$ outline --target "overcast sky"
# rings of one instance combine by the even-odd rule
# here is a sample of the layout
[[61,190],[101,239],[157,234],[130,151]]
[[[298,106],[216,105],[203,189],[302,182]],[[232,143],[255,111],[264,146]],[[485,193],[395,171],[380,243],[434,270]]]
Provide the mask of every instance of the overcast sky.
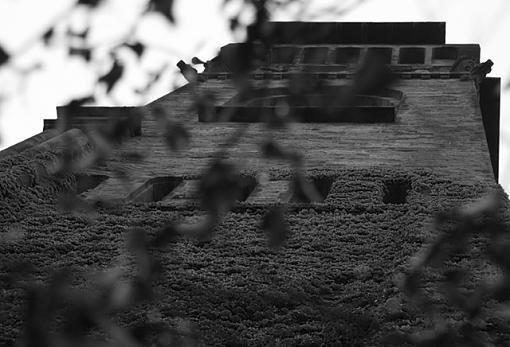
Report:
[[[170,26],[158,15],[147,16],[138,25],[136,37],[152,47],[138,64],[129,52],[119,53],[129,68],[121,83],[114,91],[112,99],[103,91],[97,91],[96,76],[108,70],[107,60],[108,48],[126,34],[125,30],[138,18],[137,14],[142,10],[145,0],[109,0],[97,15],[89,18],[85,13],[68,11],[75,0],[0,0],[0,44],[16,56],[11,65],[0,70],[0,95],[2,99],[0,113],[0,150],[42,131],[42,119],[56,117],[55,107],[68,102],[74,98],[90,94],[94,90],[100,104],[132,105],[143,104],[163,95],[184,82],[176,71],[175,64],[180,59],[189,60],[196,55],[204,59],[213,58],[221,46],[244,37],[242,31],[233,35],[229,32],[224,9],[220,9],[221,0],[176,0],[177,26]],[[491,59],[494,63],[491,75],[502,77],[503,86],[509,85],[510,67],[510,49],[506,46],[510,35],[510,0],[362,0],[360,5],[351,9],[352,4],[361,1],[305,0],[306,11],[299,11],[298,6],[281,13],[272,13],[273,20],[354,21],[445,21],[447,25],[446,43],[477,43],[481,45],[481,60]],[[63,44],[64,35],[57,36],[50,49],[37,42],[41,32],[55,25],[62,34],[69,23],[79,32],[91,21],[94,29],[89,36],[89,43],[97,48],[94,58],[98,63],[94,66],[87,65],[80,57],[69,58]],[[510,95],[508,88],[503,90],[501,125],[500,180],[506,191],[510,191]],[[134,93],[133,89],[142,88],[148,81],[146,72],[155,72],[168,66],[161,81],[144,96]],[[27,70],[35,64],[39,64],[43,67],[20,78],[20,72]],[[342,15],[326,9],[333,4],[339,9],[350,9]],[[235,0],[226,11],[233,14],[236,9]],[[245,13],[244,20],[249,21],[251,13]]]

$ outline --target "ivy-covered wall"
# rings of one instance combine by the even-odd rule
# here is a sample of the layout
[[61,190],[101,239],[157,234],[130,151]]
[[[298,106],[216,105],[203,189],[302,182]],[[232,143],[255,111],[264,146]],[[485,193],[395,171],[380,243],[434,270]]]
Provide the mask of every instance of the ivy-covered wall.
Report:
[[[163,263],[162,275],[155,285],[156,300],[118,314],[116,319],[124,325],[133,327],[147,321],[178,326],[183,320],[195,324],[204,345],[344,345],[355,346],[380,345],[383,337],[395,329],[403,331],[427,327],[430,323],[418,310],[408,303],[395,284],[395,279],[407,268],[411,258],[434,234],[430,226],[431,217],[436,211],[470,202],[493,190],[499,191],[507,206],[506,198],[497,184],[463,184],[424,170],[413,171],[391,170],[373,168],[311,172],[311,177],[336,176],[324,204],[291,204],[286,215],[290,230],[289,240],[279,250],[271,249],[261,227],[264,208],[243,203],[226,216],[209,242],[178,238],[168,249],[155,251]],[[0,254],[1,300],[0,345],[12,345],[21,334],[26,295],[23,288],[30,283],[43,283],[56,268],[73,268],[74,286],[88,288],[88,274],[114,266],[134,270],[132,258],[126,248],[127,233],[133,227],[141,227],[150,234],[172,221],[194,222],[200,219],[201,213],[193,208],[170,209],[157,203],[107,206],[91,213],[78,212],[79,208],[65,212],[58,208],[59,194],[77,183],[72,175],[28,187],[21,185],[3,161],[4,175],[0,178],[2,250]],[[474,240],[474,252],[457,259],[457,263],[470,267],[479,276],[495,270],[478,259],[484,239]],[[384,203],[385,181],[409,182],[408,193],[404,203]],[[13,280],[12,265],[25,260],[33,265],[30,276]],[[509,338],[508,330],[491,331],[496,322],[485,329],[499,341]],[[452,319],[464,319],[445,305],[443,311]],[[287,173],[273,173],[273,178],[287,178]],[[429,287],[438,279],[431,275]],[[478,279],[472,277],[469,286]]]

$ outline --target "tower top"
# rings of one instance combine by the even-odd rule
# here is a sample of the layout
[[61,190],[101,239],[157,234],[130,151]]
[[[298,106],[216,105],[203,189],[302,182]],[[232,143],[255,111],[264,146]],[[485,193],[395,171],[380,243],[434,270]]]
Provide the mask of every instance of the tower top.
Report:
[[389,45],[428,44],[445,44],[446,22],[270,22],[271,38],[274,44],[385,44]]

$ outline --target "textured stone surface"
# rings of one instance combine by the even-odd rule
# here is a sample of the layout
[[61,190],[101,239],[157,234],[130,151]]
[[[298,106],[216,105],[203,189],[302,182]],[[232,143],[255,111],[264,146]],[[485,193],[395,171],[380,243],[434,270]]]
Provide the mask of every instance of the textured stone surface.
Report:
[[[485,182],[494,180],[481,116],[473,81],[449,80],[399,80],[392,88],[403,91],[405,99],[398,112],[396,122],[389,124],[334,124],[292,123],[287,130],[270,130],[263,124],[203,123],[198,121],[197,113],[191,110],[194,95],[189,87],[184,87],[154,102],[146,108],[142,126],[143,137],[128,139],[125,144],[112,158],[107,169],[100,172],[114,177],[108,168],[120,165],[128,169],[129,173],[139,181],[158,176],[199,176],[215,154],[217,148],[228,136],[241,127],[246,127],[241,143],[228,151],[228,157],[246,172],[269,172],[288,168],[288,163],[261,158],[260,143],[271,134],[284,148],[301,151],[305,157],[306,170],[321,168],[331,169],[381,166],[386,167],[427,168],[458,179],[463,182]],[[154,106],[162,106],[167,110],[171,119],[184,125],[191,133],[190,147],[177,152],[170,152],[162,138],[163,134],[155,121],[151,119],[149,111]],[[200,85],[200,90],[216,92],[219,103],[225,102],[237,94],[230,81],[209,80]],[[142,163],[129,163],[121,160],[121,151],[140,151],[148,156]],[[113,198],[125,191],[113,182],[106,182],[102,193]],[[275,81],[270,84],[278,87],[286,81]]]

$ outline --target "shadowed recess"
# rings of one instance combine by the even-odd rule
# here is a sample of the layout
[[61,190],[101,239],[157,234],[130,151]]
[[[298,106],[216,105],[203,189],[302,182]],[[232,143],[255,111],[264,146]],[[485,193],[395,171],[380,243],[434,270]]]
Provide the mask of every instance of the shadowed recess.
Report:
[[400,64],[424,64],[425,60],[425,48],[419,47],[408,47],[404,48],[400,48],[399,61]]
[[170,177],[159,177],[153,178],[149,180],[140,187],[134,191],[128,196],[128,200],[134,202],[153,202],[160,201],[169,194],[183,181],[182,178],[174,177],[168,176]]
[[411,188],[411,181],[404,179],[396,179],[394,180],[388,180],[384,182],[383,198],[383,202],[387,204],[403,204],[407,202],[407,197],[408,193]]
[[104,175],[99,175],[95,174],[89,175],[81,174],[77,174],[79,175],[75,175],[76,181],[76,193],[79,194],[92,189],[96,187],[108,178],[108,176]]
[[403,98],[403,92],[386,88],[370,95],[353,95],[348,86],[326,86],[319,90],[304,94],[294,94],[287,88],[270,88],[254,90],[244,95],[240,94],[230,100],[223,105],[214,107],[216,113],[212,114],[198,110],[199,122],[269,122],[284,118],[293,121],[309,123],[390,123],[395,121],[396,112]]
[[246,201],[255,189],[257,186],[257,180],[253,177],[242,177],[240,182],[240,186],[241,190],[239,196],[237,200],[241,202],[242,201]]
[[384,64],[391,64],[392,60],[392,55],[393,49],[390,47],[369,47],[366,52],[367,57],[373,58],[379,61]]
[[338,48],[335,50],[335,54],[334,63],[337,64],[350,64],[357,63],[357,62],[359,58],[361,49],[358,47],[341,47],[343,48]]
[[292,64],[296,56],[298,51],[298,47],[276,47],[271,50],[271,58],[270,60],[272,64]]
[[[319,202],[323,202],[327,197],[332,185],[335,180],[335,177],[321,177],[317,178],[314,178],[308,181],[315,189],[319,195],[321,199]],[[293,193],[290,202],[299,203],[311,203],[310,197],[306,194],[303,191],[299,185],[293,187]]]
[[304,50],[304,54],[302,63],[305,64],[325,64],[328,56],[329,48],[325,47],[314,47],[310,48],[305,48]]
[[458,48],[456,47],[434,47],[432,51],[432,60],[442,60],[455,61],[458,57]]

